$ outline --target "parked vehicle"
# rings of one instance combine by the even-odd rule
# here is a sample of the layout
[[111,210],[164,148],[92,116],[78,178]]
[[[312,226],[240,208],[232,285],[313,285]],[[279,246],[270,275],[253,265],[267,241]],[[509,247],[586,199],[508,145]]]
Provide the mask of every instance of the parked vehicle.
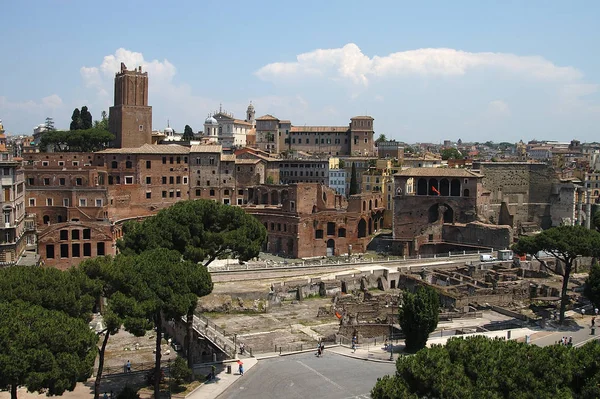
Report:
[[489,262],[494,261],[497,259],[491,254],[480,254],[480,261],[483,262]]

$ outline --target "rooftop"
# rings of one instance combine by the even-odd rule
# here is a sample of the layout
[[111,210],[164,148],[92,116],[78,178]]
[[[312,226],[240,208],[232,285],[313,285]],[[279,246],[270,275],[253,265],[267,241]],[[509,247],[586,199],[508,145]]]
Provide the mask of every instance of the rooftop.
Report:
[[478,173],[472,172],[471,170],[460,168],[429,168],[425,167],[423,168],[408,168],[397,173],[393,176],[410,177],[467,177],[465,178],[474,177],[483,177],[483,175]]
[[208,153],[221,153],[222,151],[222,146],[220,145],[192,145],[190,151],[190,153],[199,153],[197,152],[203,153],[201,152]]
[[291,126],[291,132],[339,132],[344,133],[349,130],[348,126]]
[[134,148],[120,148],[108,149],[97,152],[100,154],[187,154],[191,151],[188,147],[175,144],[164,145],[152,144],[145,144],[140,147]]

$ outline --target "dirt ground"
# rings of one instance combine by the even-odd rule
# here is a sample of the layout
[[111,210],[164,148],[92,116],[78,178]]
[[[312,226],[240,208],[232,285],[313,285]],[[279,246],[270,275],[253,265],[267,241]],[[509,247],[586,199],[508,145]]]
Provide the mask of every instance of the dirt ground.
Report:
[[238,343],[242,342],[249,348],[258,353],[279,351],[280,346],[284,352],[314,346],[319,339],[330,336],[337,332],[339,327],[339,320],[334,316],[327,316],[317,317],[320,307],[330,308],[332,304],[332,298],[312,298],[301,301],[284,301],[278,306],[269,305],[267,298],[271,282],[276,280],[254,281],[239,283],[216,283],[212,294],[200,300],[199,311],[222,307],[224,303],[230,304],[229,313],[217,312],[204,312],[203,314],[229,333],[236,334]]

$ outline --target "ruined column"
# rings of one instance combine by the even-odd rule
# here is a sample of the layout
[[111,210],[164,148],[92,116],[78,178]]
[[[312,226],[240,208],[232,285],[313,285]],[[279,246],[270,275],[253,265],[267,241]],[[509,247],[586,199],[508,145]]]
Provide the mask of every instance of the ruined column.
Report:
[[591,201],[591,196],[592,192],[588,189],[586,195],[587,193],[586,200],[586,216],[585,227],[590,230],[591,224],[591,216],[592,218],[591,211],[592,206]]
[[583,200],[584,192],[581,188],[577,188],[577,224],[582,226],[583,222],[583,213],[582,215],[583,209]]

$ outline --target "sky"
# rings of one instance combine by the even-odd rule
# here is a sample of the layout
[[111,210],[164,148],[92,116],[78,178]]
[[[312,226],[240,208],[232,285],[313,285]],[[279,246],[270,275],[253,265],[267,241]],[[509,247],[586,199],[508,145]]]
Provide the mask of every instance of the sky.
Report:
[[180,133],[187,123],[195,131],[202,131],[205,118],[220,107],[242,120],[251,100],[258,116],[269,114],[292,121],[292,125],[347,125],[352,116],[372,115],[376,133],[398,141],[439,143],[445,140],[515,142],[521,140],[600,141],[600,1],[376,1],[333,0],[323,1],[176,1],[107,1],[92,3],[68,0],[2,0],[0,47],[0,117],[8,134],[31,134],[34,127],[52,116],[58,129],[68,129],[73,110],[87,104],[95,120],[112,105],[114,75],[123,61],[130,70],[139,65],[149,74],[149,102],[153,109],[153,130],[163,130],[168,124]]

